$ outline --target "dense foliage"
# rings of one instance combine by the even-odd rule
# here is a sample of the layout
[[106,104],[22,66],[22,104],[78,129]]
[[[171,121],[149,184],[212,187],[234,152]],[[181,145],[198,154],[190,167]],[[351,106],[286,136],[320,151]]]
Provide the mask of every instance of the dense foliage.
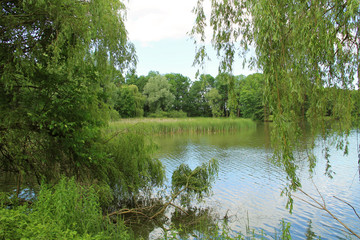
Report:
[[144,113],[143,109],[145,100],[144,96],[140,93],[137,86],[135,85],[124,85],[120,87],[119,87],[117,91],[117,95],[115,98],[114,109],[121,115],[119,116],[123,118],[136,117],[142,117]]
[[216,88],[212,88],[209,92],[206,93],[205,98],[207,100],[212,112],[212,116],[215,117],[221,117],[222,114],[221,109],[221,96]]
[[185,164],[181,164],[174,172],[172,176],[172,191],[180,196],[181,202],[183,204],[189,204],[192,199],[196,199],[201,200],[202,198],[210,193],[211,186],[211,182],[213,182],[218,172],[218,163],[213,159],[206,163],[205,163],[192,170],[189,166]]
[[49,180],[61,174],[83,176],[97,170],[99,154],[92,148],[99,136],[98,128],[107,123],[109,94],[107,89],[133,61],[133,46],[127,42],[127,34],[123,23],[124,5],[119,1],[34,1],[21,0],[17,1],[1,1],[0,62],[0,170],[35,175],[39,181],[43,178]]
[[148,105],[150,112],[155,112],[161,110],[169,110],[172,105],[175,98],[175,97],[170,91],[170,85],[166,78],[165,77],[160,75],[155,75],[157,76],[150,77],[144,88],[143,94],[146,96],[146,104]]
[[264,119],[265,113],[263,95],[264,97],[264,78],[262,74],[253,74],[238,82],[238,87],[239,89],[237,97],[237,102],[239,109],[241,113],[244,118],[260,119]]
[[189,108],[190,103],[189,101],[189,97],[188,93],[191,83],[190,79],[180,74],[175,74],[171,73],[173,74],[166,74],[165,76],[168,81],[170,85],[170,90],[172,94],[173,94],[175,98],[174,100],[172,109],[176,111],[182,111],[187,112]]
[[[169,74],[161,75],[157,72],[151,72],[146,76],[139,77],[135,74],[127,75],[125,82],[121,88],[127,88],[134,85],[143,90],[143,95],[146,102],[141,106],[144,110],[144,115],[150,117],[182,117],[184,112],[188,117],[238,117],[251,118],[255,120],[260,120],[264,119],[264,104],[263,97],[265,89],[262,74],[258,74],[250,75],[246,77],[242,75],[238,76],[234,76],[222,73],[215,77],[208,74],[199,75],[199,79],[192,81],[187,77],[180,74]],[[119,112],[121,117],[134,117],[134,115],[124,114],[124,109],[133,109],[134,105],[132,100],[124,101],[129,96],[119,94],[116,99],[115,109]],[[154,79],[162,79],[162,86],[159,85],[160,81],[156,80],[156,85]],[[137,110],[139,105],[136,104]],[[268,111],[267,115],[271,114]],[[141,114],[136,117],[142,116]]]
[[63,179],[53,188],[43,185],[41,190],[30,209],[26,206],[18,206],[15,199],[13,209],[5,208],[0,208],[0,239],[85,239],[131,239],[121,220],[119,220],[117,225],[111,224],[108,218],[103,217],[102,210],[100,207],[99,198],[94,188],[90,186],[81,186],[77,184],[74,179],[69,180]]
[[131,129],[123,129],[115,132],[114,129],[104,129],[103,134],[105,136],[106,142],[100,142],[99,147],[100,151],[107,154],[102,166],[97,173],[98,179],[103,179],[111,187],[115,203],[118,203],[125,200],[136,200],[139,194],[147,197],[151,195],[151,190],[162,185],[164,178],[164,170],[162,164],[159,160],[152,157],[155,147],[147,133],[147,132],[143,127],[139,126]]

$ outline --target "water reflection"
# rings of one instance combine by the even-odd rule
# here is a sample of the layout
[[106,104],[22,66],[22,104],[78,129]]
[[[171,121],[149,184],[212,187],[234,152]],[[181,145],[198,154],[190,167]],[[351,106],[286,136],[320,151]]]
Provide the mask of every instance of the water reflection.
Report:
[[175,228],[175,229],[179,229],[178,234],[181,239],[185,239],[191,235],[200,239],[201,236],[204,232],[212,235],[216,234],[217,230],[217,226],[218,218],[215,218],[216,214],[214,214],[210,208],[192,207],[186,211],[186,215],[184,212],[176,210],[172,212],[171,217],[171,226]]
[[[205,206],[213,208],[216,214],[223,216],[227,213],[232,217],[229,221],[230,228],[238,232],[246,232],[246,225],[249,220],[250,227],[264,232],[268,236],[274,236],[274,229],[279,229],[279,222],[283,219],[291,223],[291,234],[294,239],[303,239],[309,236],[317,235],[325,239],[333,239],[344,238],[343,227],[321,210],[314,208],[302,201],[296,199],[293,214],[289,214],[285,207],[287,199],[279,196],[286,183],[286,175],[282,168],[273,163],[269,158],[271,154],[268,131],[266,127],[262,126],[255,130],[249,130],[238,133],[226,133],[206,135],[190,135],[160,136],[156,140],[160,147],[158,156],[166,167],[166,173],[169,180],[173,170],[183,162],[193,168],[212,158],[219,160],[220,166],[219,178],[213,188],[214,195],[206,200]],[[321,200],[315,187],[313,181],[321,193],[328,208],[350,227],[358,229],[359,221],[350,208],[332,196],[344,199],[357,209],[360,209],[359,199],[360,195],[360,185],[358,179],[358,169],[356,135],[354,131],[349,137],[349,155],[345,157],[341,151],[331,148],[329,153],[333,171],[337,172],[332,179],[325,176],[326,162],[323,158],[322,141],[317,142],[314,153],[318,160],[312,175],[313,180],[310,179],[309,168],[306,152],[302,151],[296,154],[299,167],[298,172],[305,192]],[[314,234],[309,233],[309,221],[311,221],[311,230]],[[307,142],[305,138],[301,140],[306,146]],[[302,193],[296,193],[300,198]]]
[[18,186],[19,175],[7,172],[4,172],[0,171],[0,192],[2,192],[7,193],[11,195],[16,196],[18,189],[19,193],[18,197],[22,199],[30,200],[30,201],[34,199],[35,197],[35,193],[38,187],[39,187],[34,180],[35,179],[25,178],[20,176],[22,185]]
[[313,232],[312,227],[312,221],[310,220],[309,219],[308,224],[307,230],[305,236],[306,236],[306,240],[312,240],[317,238],[316,234]]

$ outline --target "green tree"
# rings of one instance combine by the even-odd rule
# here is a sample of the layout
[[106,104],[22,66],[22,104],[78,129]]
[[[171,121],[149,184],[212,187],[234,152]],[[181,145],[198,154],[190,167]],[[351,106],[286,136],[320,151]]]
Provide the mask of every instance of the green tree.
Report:
[[248,76],[240,82],[239,91],[239,100],[241,116],[247,118],[251,118],[255,120],[260,120],[264,119],[264,106],[263,102],[264,88],[264,79],[262,74],[257,73]]
[[136,74],[132,73],[134,74],[128,74],[126,77],[126,84],[130,85],[134,85],[138,87],[139,92],[141,92],[142,93],[146,84],[148,81],[149,77],[147,76],[139,76],[139,78]]
[[173,104],[173,109],[177,111],[181,110],[187,112],[188,108],[188,99],[189,95],[190,83],[191,83],[189,78],[184,76],[180,74],[176,74],[172,73],[170,74],[166,74],[165,76],[169,82],[171,86],[170,89],[171,92],[175,97]]
[[214,80],[214,78],[209,75],[207,76],[203,75],[198,81],[194,81],[191,86],[189,91],[189,95],[188,104],[189,108],[188,112],[189,116],[202,116],[207,117],[212,115],[210,107],[205,97],[206,93],[211,89],[211,85],[207,83],[206,78],[211,79],[209,80]]
[[226,73],[221,73],[217,75],[215,79],[215,84],[214,84],[219,93],[221,97],[221,103],[220,101],[222,116],[227,116],[228,114],[228,108],[227,104],[228,100],[229,82],[230,75]]
[[153,75],[155,76],[149,78],[148,83],[145,85],[143,93],[146,97],[146,104],[149,106],[150,112],[162,111],[166,111],[169,110],[172,105],[175,98],[175,97],[170,91],[170,85],[166,78],[166,77],[159,75]]
[[139,92],[137,86],[135,85],[122,85],[118,90],[116,100],[114,105],[114,109],[119,112],[120,116],[124,118],[133,117],[142,117],[144,113],[143,109],[145,100],[143,95]]
[[216,80],[212,75],[208,74],[201,74],[199,78],[199,80],[201,83],[203,91],[208,91],[212,88],[216,87]]
[[220,73],[215,79],[215,86],[218,90],[220,95],[221,95],[221,102],[222,114],[225,116],[229,116],[229,115],[233,116],[237,115],[235,113],[237,108],[236,103],[235,82],[235,78],[233,75],[226,73]]
[[205,97],[209,103],[210,108],[211,108],[213,118],[214,117],[221,117],[222,113],[221,104],[221,100],[222,98],[219,92],[216,88],[212,88],[208,93],[206,93]]
[[232,116],[236,115],[235,116],[239,117],[241,116],[240,109],[240,104],[239,100],[240,96],[240,89],[242,80],[243,80],[247,77],[243,75],[237,75],[239,76],[234,76],[234,87],[233,94],[236,96],[232,96],[236,99],[234,101],[232,98],[231,105],[232,106],[231,109],[232,109],[230,114],[234,114]]
[[107,90],[110,83],[122,77],[121,73],[133,64],[134,48],[127,40],[127,35],[124,25],[125,8],[122,2],[117,0],[103,1],[43,0],[21,0],[17,1],[1,1],[0,34],[0,170],[34,176],[39,180],[43,179],[50,180],[62,175],[76,175],[80,180],[91,176],[99,176],[98,169],[103,167],[104,153],[97,151],[96,145],[100,137],[99,128],[108,122],[109,94]]
[[[352,102],[349,90],[354,88],[356,73],[358,77],[357,82],[358,86],[360,79],[359,62],[360,9],[358,0],[340,1],[329,0],[321,1],[292,1],[286,0],[266,1],[225,0],[221,1],[211,1],[212,5],[210,24],[213,30],[213,37],[212,42],[221,59],[221,70],[231,72],[236,50],[241,46],[240,52],[246,59],[246,54],[250,46],[255,46],[256,57],[250,58],[250,63],[263,71],[265,82],[265,102],[274,116],[273,141],[275,157],[284,168],[288,175],[290,191],[301,185],[296,174],[297,165],[293,153],[296,148],[297,138],[302,132],[299,124],[304,117],[309,121],[314,134],[318,128],[323,128],[324,138],[327,132],[324,127],[326,119],[340,120],[342,129],[347,134],[351,127],[351,120]],[[195,62],[201,64],[206,57],[205,47],[205,34],[206,18],[203,7],[203,0],[199,0],[195,9],[196,23],[192,31],[195,42],[200,45]],[[331,91],[332,98],[337,100],[332,107],[331,116],[326,118],[328,98],[326,90],[329,86],[343,91]],[[303,117],[303,107],[307,100],[309,104],[309,108]],[[311,162],[313,158],[309,157],[310,166],[314,166]]]

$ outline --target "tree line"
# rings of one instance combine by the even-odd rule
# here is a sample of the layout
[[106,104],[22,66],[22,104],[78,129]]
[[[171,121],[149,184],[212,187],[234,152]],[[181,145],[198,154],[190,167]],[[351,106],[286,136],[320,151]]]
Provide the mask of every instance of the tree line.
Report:
[[[265,79],[263,73],[257,73],[246,76],[242,75],[235,76],[227,73],[219,73],[215,78],[209,74],[202,74],[193,82],[190,78],[178,73],[170,73],[162,75],[158,72],[154,71],[150,71],[147,76],[138,76],[133,73],[127,75],[119,84],[114,84],[112,97],[113,108],[119,116],[123,118],[144,117],[235,117],[250,118],[254,120],[259,120],[270,121],[273,113],[269,107],[265,104]],[[352,99],[354,106],[352,113],[353,118],[358,115],[358,110],[357,91],[353,90],[346,93],[346,91],[333,86],[324,88],[325,95],[323,117],[332,116],[337,110],[338,101],[331,96],[347,94]],[[304,121],[310,117],[310,105],[309,96],[305,93],[304,100],[298,105],[301,121]]]
[[149,116],[187,117],[236,117],[251,118],[256,120],[260,120],[264,119],[264,106],[263,102],[264,86],[264,79],[261,73],[252,74],[247,77],[243,75],[235,76],[226,73],[222,73],[214,77],[209,74],[203,74],[195,81],[191,81],[188,77],[176,73],[172,73],[161,75],[158,72],[152,71],[146,76],[138,76],[135,74],[128,74],[125,78],[124,83],[120,83],[115,86],[114,93],[114,108],[122,118]]

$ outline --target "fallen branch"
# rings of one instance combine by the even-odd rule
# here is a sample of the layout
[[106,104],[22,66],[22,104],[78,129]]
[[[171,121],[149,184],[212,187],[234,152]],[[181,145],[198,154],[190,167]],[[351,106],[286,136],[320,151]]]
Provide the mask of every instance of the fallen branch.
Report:
[[305,202],[318,209],[326,211],[329,215],[344,227],[350,233],[360,239],[360,236],[352,230],[345,224],[339,219],[329,210],[327,209],[324,198],[323,197],[318,189],[315,184],[314,184],[317,191],[321,198],[323,202],[323,203],[318,202],[318,201],[311,196],[305,192],[300,188],[297,189],[315,203],[310,203],[310,202],[303,199],[299,197],[295,197]]
[[[167,197],[167,202],[156,205],[150,206],[142,208],[123,209],[111,213],[104,217],[110,217],[116,215],[133,214],[137,215],[141,215],[151,220],[156,221],[156,217],[164,213],[166,209],[170,206],[174,207],[187,215],[190,214],[180,207],[174,204],[175,200],[185,192],[190,192],[189,196],[193,192],[199,194],[207,191],[208,187],[203,187],[200,183],[200,186],[195,184],[200,180],[204,180],[206,177],[205,184],[209,184],[210,180],[217,170],[217,166],[215,160],[212,159],[208,165],[203,164],[202,166],[190,171],[190,167],[185,167],[185,173],[180,170],[177,170],[181,172],[180,176],[180,183],[175,187],[173,189],[168,199]],[[190,182],[194,178],[198,181],[194,183]],[[117,131],[113,137],[120,133]],[[194,188],[191,184],[196,185]],[[160,208],[155,208],[157,205]],[[201,176],[197,176],[198,173]],[[178,168],[180,169],[182,165]]]
[[187,215],[189,215],[187,212],[178,206],[174,205],[176,204],[170,203],[170,205],[178,209],[182,212],[186,214]]
[[356,210],[352,205],[345,201],[335,196],[332,196],[335,198],[340,201],[341,201],[351,207],[358,218],[360,219],[360,217],[357,212]]
[[195,175],[198,170],[196,171],[197,170],[193,171],[188,177],[187,175],[187,180],[185,185],[182,189],[177,192],[178,193],[173,194],[172,198],[170,199],[168,203],[166,203],[160,211],[156,213],[151,217],[149,218],[152,219],[156,217],[156,216],[160,214],[171,204],[172,204],[173,201],[183,192],[189,188],[189,184],[190,178],[194,175]]
[[141,215],[147,218],[149,218],[149,216],[148,216],[142,212],[140,211],[144,209],[142,209],[136,208],[138,209],[122,209],[118,211],[113,212],[107,215],[107,217],[110,217],[116,215],[122,215],[130,213],[135,214]]
[[165,211],[168,206],[171,205],[174,200],[184,191],[185,191],[187,186],[185,187],[172,196],[172,197],[159,211],[150,217],[150,219],[153,219],[160,214]]

